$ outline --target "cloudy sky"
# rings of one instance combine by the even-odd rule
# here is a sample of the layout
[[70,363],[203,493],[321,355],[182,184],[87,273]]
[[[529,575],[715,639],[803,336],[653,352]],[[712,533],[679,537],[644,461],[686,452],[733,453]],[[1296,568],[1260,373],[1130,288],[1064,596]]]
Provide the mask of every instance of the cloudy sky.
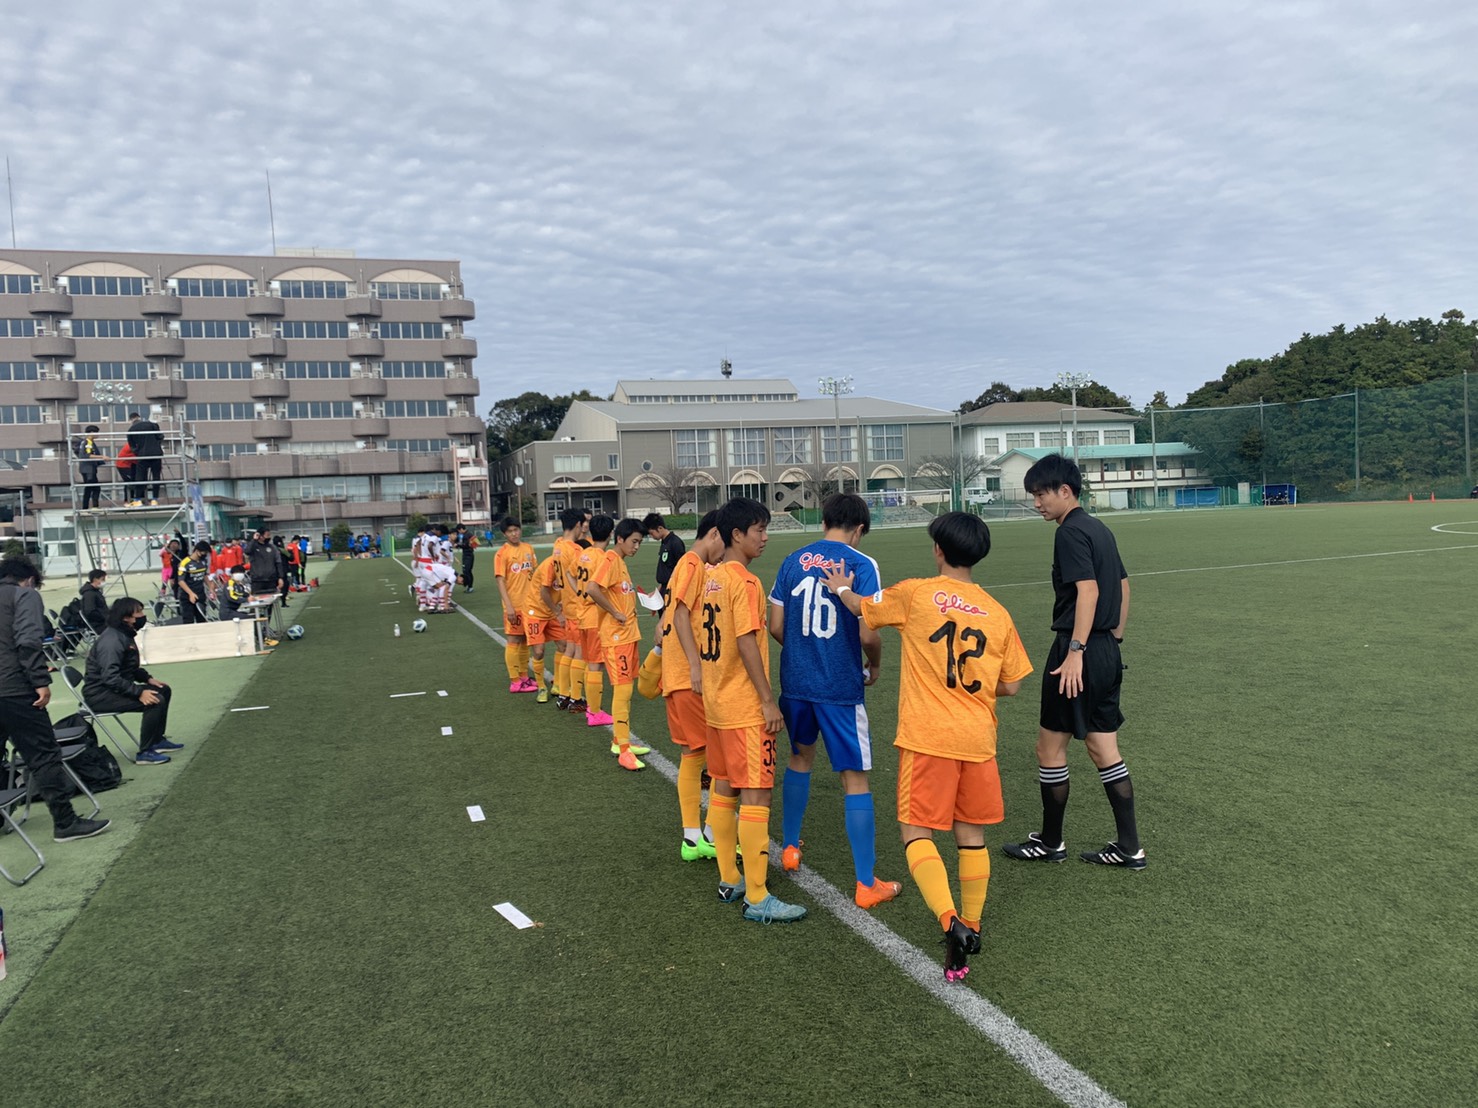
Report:
[[362,256],[462,258],[468,293],[477,301],[483,405],[527,389],[608,391],[619,377],[708,378],[726,354],[739,376],[788,376],[810,396],[818,374],[854,375],[859,392],[951,408],[999,378],[1018,387],[1081,371],[1142,403],[1160,388],[1175,402],[1238,358],[1274,354],[1305,331],[1461,308],[1473,315],[1478,9],[1434,0],[1206,4],[1015,0],[1011,3],[795,0],[741,4],[562,0],[381,5],[322,0],[214,5],[76,0],[60,7],[18,5],[0,37],[0,147],[10,158],[20,247],[263,253],[271,251],[263,172],[271,170],[279,245],[351,246]]

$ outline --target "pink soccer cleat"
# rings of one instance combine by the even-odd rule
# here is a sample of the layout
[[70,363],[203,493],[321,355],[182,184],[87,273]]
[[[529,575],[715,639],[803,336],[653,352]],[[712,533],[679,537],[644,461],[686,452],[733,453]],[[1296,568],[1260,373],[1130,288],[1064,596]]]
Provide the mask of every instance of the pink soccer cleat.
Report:
[[614,717],[607,713],[600,711],[591,711],[587,710],[586,716],[587,726],[594,727],[608,726],[614,724]]

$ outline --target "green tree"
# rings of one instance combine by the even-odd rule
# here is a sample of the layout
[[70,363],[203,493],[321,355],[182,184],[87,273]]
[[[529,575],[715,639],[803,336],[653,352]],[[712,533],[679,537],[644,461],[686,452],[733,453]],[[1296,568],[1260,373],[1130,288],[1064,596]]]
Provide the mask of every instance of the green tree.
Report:
[[[1068,406],[1072,400],[1072,391],[1058,383],[1045,388],[1031,387],[1016,389],[998,380],[973,400],[963,402],[958,409],[962,414],[998,403],[1025,402],[1053,402]],[[1080,407],[1106,408],[1126,408],[1132,406],[1129,399],[1096,382],[1091,382],[1077,390],[1077,400]]]
[[575,400],[601,400],[605,398],[583,389],[575,393],[552,397],[536,391],[525,392],[517,396],[500,400],[494,404],[489,414],[487,440],[489,458],[500,458],[531,442],[551,439]]

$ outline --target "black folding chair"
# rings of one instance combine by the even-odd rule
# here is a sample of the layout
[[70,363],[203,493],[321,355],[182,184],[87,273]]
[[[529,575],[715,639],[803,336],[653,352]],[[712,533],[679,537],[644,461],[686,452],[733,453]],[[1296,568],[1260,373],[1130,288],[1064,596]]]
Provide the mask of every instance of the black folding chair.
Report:
[[12,816],[12,809],[27,799],[28,791],[25,786],[0,789],[0,824],[14,834],[29,848],[36,860],[36,864],[25,876],[18,879],[1,864],[0,875],[13,885],[22,886],[44,868],[45,862],[44,856],[34,843],[28,838],[20,825]]
[[[112,712],[97,713],[86,702],[83,690],[84,684],[83,676],[70,664],[60,667],[64,682],[76,700],[81,715],[96,726],[119,753],[130,762],[136,763],[140,745],[139,739],[124,720],[122,713]],[[123,744],[108,724],[109,719],[133,742],[131,750]]]

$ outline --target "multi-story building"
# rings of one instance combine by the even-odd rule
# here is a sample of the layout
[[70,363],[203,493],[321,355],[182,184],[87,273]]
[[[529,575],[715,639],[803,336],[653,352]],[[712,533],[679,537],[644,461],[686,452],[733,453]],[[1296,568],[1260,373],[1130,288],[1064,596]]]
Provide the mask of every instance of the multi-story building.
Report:
[[416,512],[482,524],[489,518],[484,423],[476,414],[475,340],[463,331],[475,308],[463,290],[458,261],[367,259],[307,252],[266,257],[0,250],[0,378],[3,388],[0,485],[26,489],[37,513],[72,509],[69,435],[91,422],[114,440],[127,426],[130,411],[145,412],[193,448],[193,473],[176,472],[164,499],[179,502],[193,478],[218,524],[258,517],[288,531],[345,520],[355,531],[388,529]]

